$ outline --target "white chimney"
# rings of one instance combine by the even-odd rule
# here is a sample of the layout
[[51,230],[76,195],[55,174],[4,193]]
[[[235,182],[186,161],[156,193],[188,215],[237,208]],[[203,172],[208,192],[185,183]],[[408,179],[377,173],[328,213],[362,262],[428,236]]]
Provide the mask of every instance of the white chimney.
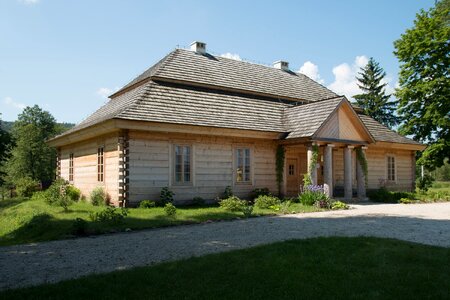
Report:
[[197,41],[195,41],[191,43],[190,48],[193,51],[200,54],[205,54],[206,52],[206,43],[201,42]]
[[277,61],[273,63],[273,67],[279,69],[286,71],[289,71],[289,63],[285,61],[280,61],[282,60],[278,61]]

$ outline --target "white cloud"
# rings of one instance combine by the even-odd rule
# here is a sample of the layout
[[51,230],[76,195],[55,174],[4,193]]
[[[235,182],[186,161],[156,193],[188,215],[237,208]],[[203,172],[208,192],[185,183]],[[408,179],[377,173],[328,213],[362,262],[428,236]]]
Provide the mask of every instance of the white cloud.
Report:
[[226,58],[232,59],[240,61],[242,60],[238,54],[233,54],[228,52],[223,54],[222,54],[219,56]]
[[347,98],[351,98],[355,95],[361,93],[361,91],[358,86],[356,77],[361,67],[364,67],[368,62],[368,58],[364,55],[360,56],[357,56],[351,66],[347,63],[343,63],[333,68],[332,72],[334,73],[335,80],[327,87],[338,94],[347,96]]
[[17,0],[21,3],[28,5],[33,5],[38,4],[40,0]]
[[97,90],[96,94],[106,99],[111,95],[120,89],[119,87],[115,87],[114,89],[106,88],[107,87],[102,87]]
[[21,110],[23,110],[27,105],[24,104],[19,102],[14,101],[11,97],[5,97],[3,101],[3,103],[7,105],[8,106]]
[[305,75],[309,77],[315,81],[322,84],[324,83],[324,81],[321,77],[319,73],[319,69],[317,65],[316,65],[310,61],[306,61],[300,68],[298,72]]

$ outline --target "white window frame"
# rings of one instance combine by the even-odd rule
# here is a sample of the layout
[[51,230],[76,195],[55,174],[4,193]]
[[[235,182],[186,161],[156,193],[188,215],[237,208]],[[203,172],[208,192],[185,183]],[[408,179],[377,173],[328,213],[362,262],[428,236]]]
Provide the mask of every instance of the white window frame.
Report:
[[[235,146],[233,149],[233,170],[234,184],[239,185],[253,185],[254,176],[253,167],[253,160],[254,158],[253,151],[252,147],[242,145],[244,146]],[[248,176],[249,176],[248,180],[238,181],[238,176],[237,172],[239,160],[238,162],[238,151],[242,149],[244,154],[246,149],[247,151],[248,149],[249,157],[249,172]],[[245,163],[245,155],[243,159]]]
[[71,152],[69,154],[69,182],[74,182],[74,154],[75,153]]
[[[395,155],[391,154],[387,154],[386,157],[386,181],[389,182],[393,183],[397,183],[398,176],[397,175],[397,160]],[[391,159],[393,159],[393,173],[394,179],[389,178],[390,172],[389,168],[390,160]]]
[[[180,143],[174,143],[172,146],[172,155],[171,153],[172,159],[171,157],[172,163],[172,185],[177,186],[193,186],[194,178],[194,161],[193,163],[194,154],[193,156],[194,148],[192,144]],[[187,181],[184,180],[185,174],[184,153],[182,156],[182,160],[181,165],[182,169],[181,174],[181,181],[177,181],[176,172],[176,148],[178,147],[189,147],[189,169],[190,179],[191,180]]]
[[[104,183],[105,181],[105,149],[104,145],[99,145],[97,148],[97,182],[100,183]],[[101,149],[101,157],[100,155],[100,148]],[[100,156],[101,158],[101,164],[100,161]],[[101,167],[101,171],[100,169]]]

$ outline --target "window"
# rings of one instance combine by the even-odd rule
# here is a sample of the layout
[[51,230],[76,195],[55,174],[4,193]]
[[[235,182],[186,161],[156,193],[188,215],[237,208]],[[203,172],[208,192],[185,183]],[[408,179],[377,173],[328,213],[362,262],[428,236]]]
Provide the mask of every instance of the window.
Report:
[[104,149],[103,147],[99,147],[98,149],[97,158],[97,178],[98,182],[103,182],[104,180]]
[[246,148],[238,148],[240,149],[236,149],[236,182],[249,182],[251,181],[250,162],[250,149]]
[[390,181],[394,181],[396,180],[395,163],[395,157],[393,156],[388,156],[387,159],[387,179]]
[[175,145],[174,149],[175,159],[175,166],[174,170],[175,174],[174,178],[176,184],[187,184],[191,183],[191,147],[187,145]]
[[295,175],[295,165],[291,164],[290,164],[288,168],[288,174],[291,175]]
[[71,183],[74,179],[74,155],[75,154],[71,153],[69,155],[69,180]]

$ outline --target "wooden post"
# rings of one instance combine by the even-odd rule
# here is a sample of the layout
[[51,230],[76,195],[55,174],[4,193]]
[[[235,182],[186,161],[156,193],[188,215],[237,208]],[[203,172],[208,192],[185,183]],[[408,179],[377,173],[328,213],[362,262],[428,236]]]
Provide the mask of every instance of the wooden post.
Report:
[[333,166],[332,152],[334,145],[332,144],[328,144],[324,149],[324,188],[327,195],[331,198],[333,197],[333,180],[332,176],[333,172],[333,169],[332,164]]
[[355,146],[348,146],[344,148],[344,197],[347,201],[352,199],[352,150]]

